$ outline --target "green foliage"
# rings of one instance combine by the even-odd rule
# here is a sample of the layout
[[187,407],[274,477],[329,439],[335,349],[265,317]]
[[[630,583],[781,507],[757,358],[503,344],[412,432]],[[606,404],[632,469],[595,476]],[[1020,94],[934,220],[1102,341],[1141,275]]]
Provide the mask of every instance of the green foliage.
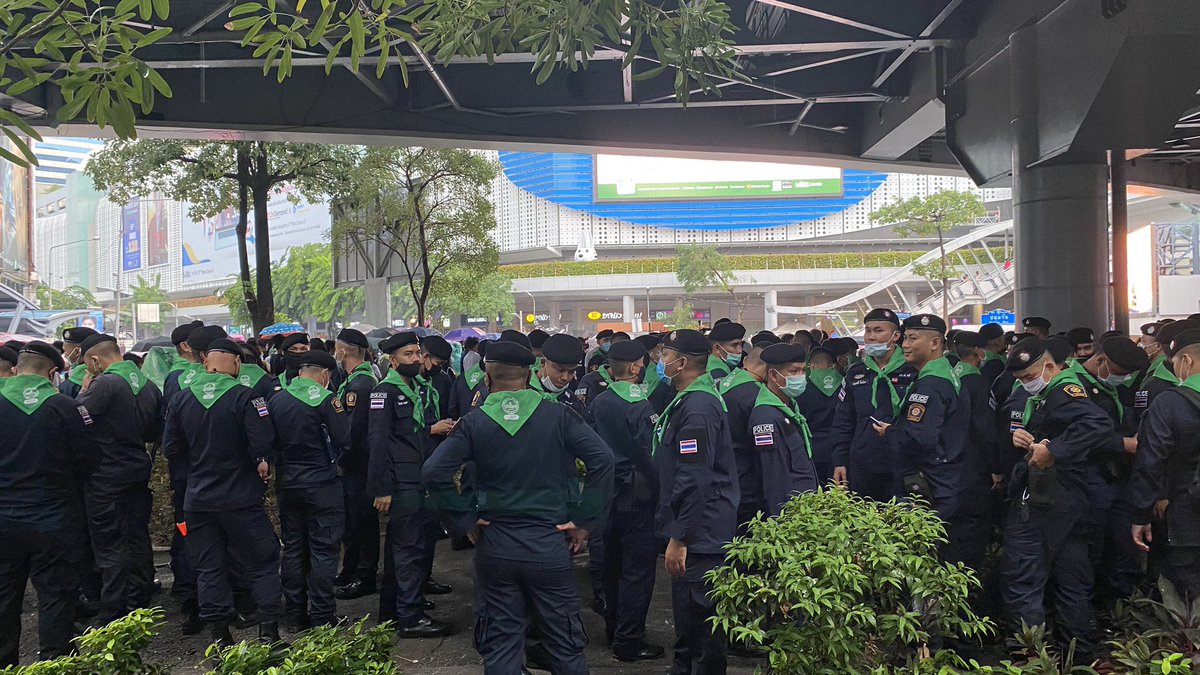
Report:
[[[1158,600],[1139,594],[1118,606],[1116,622],[1121,628],[1122,637],[1111,642],[1114,662],[1131,675],[1173,672],[1192,672],[1182,669],[1187,667],[1200,672],[1200,598],[1188,600],[1181,596],[1169,580],[1160,577],[1157,588]],[[1160,670],[1164,661],[1171,670]]]
[[[152,27],[156,20],[169,17],[169,0],[0,0],[0,94],[16,98],[40,87],[58,90],[36,96],[38,100],[59,98],[63,103],[55,115],[59,122],[74,120],[82,113],[86,120],[103,128],[111,126],[119,138],[134,137],[137,110],[144,114],[151,112],[156,96],[170,97],[173,93],[164,79],[139,56],[140,51],[170,35],[172,29]],[[0,145],[0,156],[24,167],[38,163],[21,134],[41,141],[41,137],[18,114],[0,107],[0,131],[12,141],[19,152],[12,153]]]
[[[304,12],[306,0],[299,0],[292,6],[267,0],[239,3],[230,13],[232,30],[242,34],[242,46],[256,46],[254,55],[264,59],[264,75],[274,67],[280,83],[292,73],[292,54],[327,44],[326,73],[331,71],[338,56],[349,55],[351,69],[357,72],[364,59],[375,59],[375,77],[382,78],[389,64],[399,65],[406,87],[409,75],[400,46],[405,45],[423,59],[448,64],[456,57],[485,57],[490,64],[501,54],[526,53],[534,56],[531,71],[541,85],[561,66],[573,72],[586,67],[598,48],[624,51],[623,64],[650,63],[652,67],[635,72],[635,80],[651,79],[671,69],[677,99],[687,102],[694,82],[700,89],[720,94],[719,82],[744,80],[733,44],[727,37],[735,31],[728,6],[720,0],[698,0],[667,4],[645,0],[477,0],[467,3],[456,0],[434,0],[423,3],[407,3],[396,0],[369,0],[351,4],[320,0],[320,10]],[[368,56],[368,48],[379,51]]]
[[[161,286],[161,274],[155,274],[153,285],[149,283],[139,274],[135,283],[131,287],[131,305],[142,304],[159,304],[160,321],[152,323],[138,323],[143,335],[153,336],[162,334],[164,323],[161,319],[174,309],[166,302],[170,296]],[[136,312],[136,307],[131,307],[130,312]]]
[[1018,663],[1006,660],[997,666],[981,665],[972,659],[964,672],[973,675],[1096,675],[1096,671],[1089,666],[1075,664],[1075,640],[1071,641],[1065,652],[1059,652],[1048,647],[1045,638],[1045,628],[1041,626],[1030,627],[1023,623],[1021,629],[1015,636],[1027,657]]
[[777,518],[752,520],[747,535],[736,539],[727,547],[726,565],[709,573],[717,606],[714,623],[737,641],[765,647],[772,674],[844,674],[901,666],[917,661],[932,635],[972,639],[991,633],[993,624],[973,613],[967,602],[968,591],[979,584],[973,573],[961,565],[940,563],[936,548],[947,536],[939,516],[923,505],[872,502],[843,489],[827,489],[794,497]]
[[98,303],[92,293],[87,289],[76,285],[58,291],[43,283],[38,285],[35,292],[35,296],[39,307],[44,310],[67,310],[97,307]]
[[145,663],[141,655],[163,623],[164,613],[161,608],[136,610],[104,627],[91,629],[75,639],[77,654],[39,662],[24,667],[12,666],[0,670],[0,675],[164,675],[170,671],[163,667]]
[[208,675],[245,675],[261,673],[265,675],[394,675],[399,672],[391,657],[393,628],[388,624],[367,628],[368,619],[364,618],[353,625],[314,628],[298,637],[284,653],[273,652],[271,646],[255,642],[244,642],[219,650],[213,645],[208,650],[208,657],[219,656],[219,665]]
[[314,243],[291,248],[281,262],[273,266],[272,274],[277,314],[281,314],[301,323],[313,318],[322,323],[347,320],[363,311],[365,301],[362,288],[335,289],[333,284],[331,245]]
[[[248,286],[251,294],[255,293],[253,281],[247,283],[231,276],[230,281],[231,285],[216,292],[231,315],[231,323],[246,332],[253,332],[254,320],[248,308],[246,301],[246,287]],[[280,312],[275,314],[273,323],[293,321],[285,314]]]
[[359,246],[371,241],[390,251],[398,268],[403,271],[418,321],[423,324],[439,285],[450,283],[447,279],[481,279],[497,269],[499,253],[491,234],[496,224],[490,195],[499,166],[479,153],[460,149],[369,147],[334,201],[333,246]]
[[676,276],[686,295],[690,297],[703,288],[716,288],[730,295],[738,309],[738,321],[744,313],[746,298],[737,293],[736,284],[754,280],[746,279],[739,279],[735,272],[734,261],[720,252],[717,246],[696,244],[677,247],[677,255]]
[[453,266],[435,286],[433,305],[447,315],[461,314],[486,317],[510,317],[515,313],[516,307],[512,289],[512,279],[501,271],[493,271],[482,277],[473,276],[469,270]]
[[691,302],[683,301],[677,301],[674,307],[670,320],[665,322],[664,324],[668,330],[695,329],[699,328],[699,323],[694,317],[695,308]]

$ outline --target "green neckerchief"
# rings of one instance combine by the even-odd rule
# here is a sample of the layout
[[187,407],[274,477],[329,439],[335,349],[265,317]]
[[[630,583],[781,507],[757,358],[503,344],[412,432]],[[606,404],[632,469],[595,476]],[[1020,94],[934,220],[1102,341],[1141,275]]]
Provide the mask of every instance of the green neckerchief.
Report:
[[613,381],[609,386],[609,390],[614,392],[618,396],[625,401],[631,404],[646,400],[651,390],[648,385],[641,384],[625,381]]
[[949,381],[954,387],[956,394],[960,392],[961,383],[958,375],[945,357],[942,357],[926,363],[917,376],[918,380],[927,377],[937,377]]
[[289,380],[286,370],[278,375],[278,381],[281,388],[286,389],[289,383]]
[[541,402],[545,400],[539,392],[528,389],[516,391],[491,392],[480,409],[498,424],[511,436],[515,436],[528,420]]
[[612,384],[614,380],[611,374],[610,368],[607,364],[599,368],[597,372],[603,380],[607,383]]
[[1187,379],[1180,383],[1181,387],[1190,389],[1200,394],[1200,374],[1196,374],[1188,377]]
[[1082,381],[1086,381],[1092,384],[1113,401],[1118,412],[1118,422],[1124,422],[1124,407],[1116,389],[1099,380],[1084,368],[1082,363],[1076,361],[1068,366]]
[[834,368],[816,368],[809,371],[807,378],[809,383],[816,386],[819,391],[827,397],[831,397],[840,387],[843,381],[842,375]]
[[876,376],[872,383],[871,402],[873,408],[878,408],[877,397],[879,381],[883,380],[888,388],[893,415],[898,413],[901,401],[901,397],[890,381],[890,374],[905,364],[903,355],[898,347],[893,347],[892,355],[887,363],[881,369],[874,358],[869,356],[863,360],[863,364],[870,370],[875,372]]
[[978,375],[982,373],[979,368],[969,364],[964,361],[961,361],[953,367],[954,372],[960,379],[967,375]]
[[655,453],[668,426],[671,415],[678,404],[686,394],[693,392],[703,392],[708,393],[715,397],[724,411],[729,412],[724,400],[717,391],[711,376],[706,373],[695,380],[684,390],[677,393],[675,397],[660,416],[655,426],[652,448],[652,457]]
[[1055,376],[1039,394],[1030,397],[1026,402],[1022,420],[1023,425],[1027,426],[1034,410],[1058,385],[1066,383],[1078,385],[1081,390],[1083,387],[1075,372],[1069,369],[1064,369]]
[[737,369],[722,379],[718,385],[719,391],[723,394],[735,387],[748,382],[758,382],[757,378],[747,371],[743,369]]
[[711,377],[713,373],[719,370],[723,370],[727,373],[732,369],[724,360],[719,358],[714,355],[710,354],[706,366],[706,374]]
[[31,374],[20,374],[8,378],[0,379],[0,394],[27,415],[33,414],[44,402],[59,392],[47,378]]
[[987,363],[995,361],[999,361],[1003,362],[1004,360],[1000,355],[996,353],[989,350],[985,350],[985,354],[984,363]]
[[436,412],[438,419],[441,419],[440,410],[441,410],[440,393],[433,384],[431,379],[424,374],[420,374],[414,379],[424,390],[424,397],[422,401],[423,410],[427,411],[432,409]]
[[658,387],[662,385],[662,380],[658,377],[656,369],[646,366],[642,373],[642,382],[646,387],[648,395],[652,395],[656,391]]
[[314,380],[304,377],[297,377],[284,390],[301,402],[314,408],[318,407],[329,397],[333,395],[331,391],[321,385]]
[[192,363],[176,353],[168,372],[177,372],[185,370]]
[[205,374],[204,364],[188,362],[182,370],[177,382],[180,389],[188,389],[192,384],[196,382],[199,376]]
[[1180,384],[1179,378],[1166,367],[1168,362],[1165,358],[1151,371],[1151,376],[1165,381],[1172,384],[1176,385]]
[[393,369],[389,369],[387,374],[381,383],[387,383],[396,386],[401,392],[406,397],[413,403],[415,411],[413,415],[414,423],[414,430],[419,431],[425,429],[425,418],[423,409],[421,408],[423,401],[411,384],[404,379],[398,372]]
[[211,409],[220,399],[227,392],[240,384],[238,379],[221,373],[209,373],[205,372],[196,376],[189,389],[205,409]]
[[755,400],[754,407],[765,406],[775,407],[782,411],[784,415],[793,421],[800,429],[804,440],[806,452],[812,458],[811,433],[805,418],[799,411],[796,402],[792,399],[790,405],[784,402],[766,386],[760,383],[760,390]]
[[463,377],[465,378],[468,388],[469,389],[473,390],[476,386],[484,377],[484,372],[478,364],[475,364],[464,373]]
[[147,378],[135,364],[131,362],[122,360],[113,363],[103,372],[106,374],[114,374],[120,377],[127,382],[135,396],[138,395],[147,382]]
[[537,373],[541,368],[544,361],[543,357],[539,356],[535,357],[535,361],[531,369],[532,372]]
[[377,384],[371,364],[364,361],[351,370],[341,384],[337,392],[339,399],[344,398],[345,391],[350,382],[356,377],[364,375],[369,376],[373,384]]
[[71,368],[68,379],[70,382],[81,387],[88,372],[84,364],[77,364]]
[[241,364],[239,371],[239,381],[242,385],[253,388],[255,386],[266,376],[266,371],[256,364]]

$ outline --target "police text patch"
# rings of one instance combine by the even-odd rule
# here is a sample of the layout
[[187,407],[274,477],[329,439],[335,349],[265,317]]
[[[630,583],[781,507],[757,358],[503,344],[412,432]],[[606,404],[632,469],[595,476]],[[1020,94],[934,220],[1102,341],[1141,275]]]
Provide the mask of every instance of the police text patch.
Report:
[[909,406],[906,418],[909,422],[921,422],[926,411],[925,405],[915,403]]
[[765,434],[769,434],[774,433],[775,429],[774,424],[761,424],[753,427],[752,432],[754,435]]
[[1135,392],[1134,405],[1137,408],[1144,408],[1148,406],[1149,400],[1149,390],[1142,390]]
[[922,394],[913,394],[909,396],[909,401],[922,404],[927,404],[929,400],[929,396]]
[[86,407],[81,405],[77,409],[80,415],[82,420],[85,425],[90,425],[94,423]]

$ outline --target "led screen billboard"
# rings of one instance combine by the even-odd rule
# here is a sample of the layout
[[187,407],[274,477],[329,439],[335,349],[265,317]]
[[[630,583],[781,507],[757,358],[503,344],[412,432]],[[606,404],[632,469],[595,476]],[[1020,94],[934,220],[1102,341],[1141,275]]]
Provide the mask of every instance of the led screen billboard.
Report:
[[597,203],[622,202],[760,199],[835,198],[843,195],[842,171],[838,168],[782,163],[604,155],[596,155],[594,170],[594,198]]

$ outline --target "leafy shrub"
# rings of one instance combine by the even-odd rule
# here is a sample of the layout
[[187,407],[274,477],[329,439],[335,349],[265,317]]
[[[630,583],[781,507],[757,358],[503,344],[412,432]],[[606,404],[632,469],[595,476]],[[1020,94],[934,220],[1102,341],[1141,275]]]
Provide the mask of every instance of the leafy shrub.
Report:
[[1160,578],[1157,585],[1158,600],[1138,594],[1118,606],[1114,613],[1123,637],[1109,643],[1113,648],[1111,659],[1121,672],[1136,675],[1166,673],[1185,673],[1200,671],[1200,597],[1187,602],[1166,578]]
[[160,608],[135,610],[128,615],[103,627],[91,629],[75,639],[77,654],[31,664],[23,667],[11,666],[0,671],[0,675],[160,675],[168,672],[164,667],[144,663],[141,653],[149,644],[151,639],[156,636],[164,618],[164,611]]
[[974,614],[968,604],[968,591],[979,583],[972,572],[959,564],[940,563],[935,549],[946,538],[943,524],[934,512],[922,505],[872,502],[843,489],[828,489],[793,497],[777,518],[752,520],[747,535],[736,539],[727,548],[727,564],[709,573],[717,603],[715,623],[735,640],[766,647],[772,674],[832,674],[879,672],[920,662],[932,637],[975,639],[993,631],[991,622]]
[[391,656],[393,630],[389,623],[368,629],[366,617],[354,624],[315,628],[303,634],[288,648],[282,652],[262,643],[247,641],[222,649],[211,646],[206,656],[218,658],[218,666],[208,675],[362,675],[394,675],[399,672]]

